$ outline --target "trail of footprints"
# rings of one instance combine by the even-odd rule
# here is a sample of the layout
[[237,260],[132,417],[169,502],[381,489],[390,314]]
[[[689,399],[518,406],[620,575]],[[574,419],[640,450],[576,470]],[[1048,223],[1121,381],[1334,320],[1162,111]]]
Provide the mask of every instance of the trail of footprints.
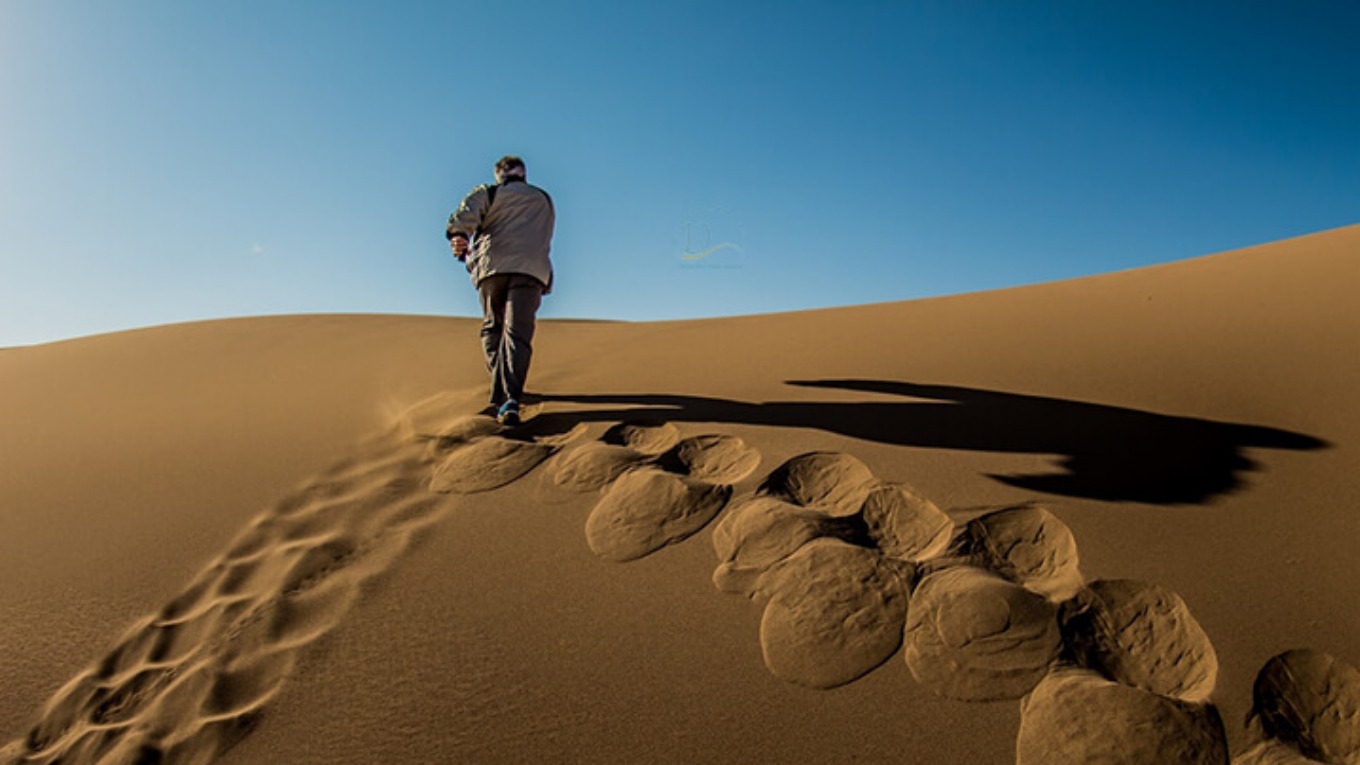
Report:
[[[1230,763],[1223,724],[1210,699],[1218,669],[1213,647],[1181,598],[1156,584],[1131,580],[1084,580],[1071,530],[1036,504],[995,509],[960,525],[905,484],[881,481],[859,460],[844,453],[814,452],[792,458],[769,473],[752,494],[734,498],[734,487],[758,468],[761,455],[734,435],[706,434],[685,438],[665,422],[626,422],[607,429],[601,440],[575,444],[585,425],[553,437],[533,437],[481,416],[449,417],[449,402],[437,396],[405,413],[401,427],[262,514],[175,599],[131,629],[107,655],[57,692],[27,736],[0,749],[0,763],[80,764],[209,763],[248,732],[306,647],[334,627],[354,603],[362,582],[393,565],[417,530],[438,520],[446,509],[440,494],[485,492],[510,484],[551,459],[547,480],[554,491],[600,495],[584,529],[592,552],[609,561],[632,561],[690,537],[728,509],[713,531],[716,589],[762,602],[760,641],[767,669],[787,682],[826,689],[852,682],[901,652],[912,677],[939,696],[968,701],[1022,700],[1017,765],[1201,765]],[[1295,649],[1267,661],[1255,682],[1247,748],[1231,765],[1360,765],[1360,671],[1323,652]]]
[[[759,637],[768,671],[787,681],[812,688],[832,688],[856,680],[901,651],[913,678],[940,696],[969,701],[1021,699],[1022,716],[1016,751],[1017,765],[1214,765],[1230,763],[1223,723],[1211,700],[1219,667],[1211,642],[1179,595],[1151,582],[1083,579],[1074,535],[1055,515],[1036,504],[994,509],[958,527],[934,504],[903,484],[879,481],[863,463],[846,453],[816,452],[796,456],[774,469],[751,495],[732,500],[733,487],[757,468],[760,455],[733,436],[703,435],[682,439],[672,425],[623,423],[607,430],[602,441],[578,445],[557,457],[551,479],[560,488],[602,493],[586,524],[587,543],[603,559],[634,560],[695,533],[728,507],[713,533],[716,588],[764,603]],[[1232,765],[1360,765],[1360,672],[1323,652],[1300,650],[1275,656],[1262,669],[1255,685],[1247,748]]]
[[428,462],[424,444],[396,434],[366,443],[359,458],[336,466],[260,515],[177,596],[130,628],[106,655],[72,679],[48,701],[28,734],[0,749],[0,763],[135,765],[210,763],[252,729],[267,702],[278,692],[303,650],[338,624],[357,598],[361,583],[386,569],[397,559],[418,529],[439,519],[445,499],[427,491]]

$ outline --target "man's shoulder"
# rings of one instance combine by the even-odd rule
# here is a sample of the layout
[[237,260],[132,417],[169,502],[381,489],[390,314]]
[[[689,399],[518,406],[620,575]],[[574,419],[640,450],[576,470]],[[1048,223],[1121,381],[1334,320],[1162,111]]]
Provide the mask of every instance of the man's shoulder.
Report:
[[553,205],[552,197],[546,190],[540,187],[521,180],[515,180],[515,181],[502,184],[500,188],[504,189],[509,193],[521,196],[536,196],[541,195],[550,207]]
[[481,184],[474,187],[465,197],[465,204],[469,203],[478,196],[485,197],[493,193],[489,184]]
[[542,195],[547,201],[550,206],[552,205],[552,197],[545,189],[531,184],[525,183],[526,186],[533,191]]

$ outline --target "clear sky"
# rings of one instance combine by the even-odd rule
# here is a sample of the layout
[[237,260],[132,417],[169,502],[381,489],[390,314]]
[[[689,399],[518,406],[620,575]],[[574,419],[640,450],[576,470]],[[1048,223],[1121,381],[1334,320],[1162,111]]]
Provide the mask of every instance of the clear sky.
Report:
[[932,2],[417,2],[137,0],[0,0],[0,347],[198,318],[298,312],[376,312],[476,315],[475,293],[442,238],[446,217],[503,153],[519,153],[557,203],[556,288],[540,315],[638,320],[741,314],[916,298],[1066,278],[1185,258],[1360,222],[1360,3],[1347,0],[1197,2],[1054,0],[936,0]]

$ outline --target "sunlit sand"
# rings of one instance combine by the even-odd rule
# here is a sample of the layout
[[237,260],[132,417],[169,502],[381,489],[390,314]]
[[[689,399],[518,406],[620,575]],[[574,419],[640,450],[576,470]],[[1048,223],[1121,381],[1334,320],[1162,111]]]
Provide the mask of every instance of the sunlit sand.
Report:
[[1360,491],[1352,445],[1360,435],[1359,226],[1178,263],[999,292],[795,313],[658,323],[542,322],[523,424],[508,428],[483,415],[484,382],[474,320],[392,316],[280,316],[175,325],[0,351],[1,476],[0,763],[742,762],[1121,763],[1360,763],[1360,570]]

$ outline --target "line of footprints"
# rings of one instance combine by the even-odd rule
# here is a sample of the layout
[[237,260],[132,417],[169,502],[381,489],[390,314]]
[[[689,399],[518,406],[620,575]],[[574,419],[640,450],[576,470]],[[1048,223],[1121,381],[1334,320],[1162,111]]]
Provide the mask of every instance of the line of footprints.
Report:
[[334,628],[356,602],[362,584],[393,565],[420,529],[433,523],[446,511],[447,498],[427,491],[429,469],[424,445],[395,432],[361,445],[361,459],[346,460],[312,480],[257,517],[170,602],[136,622],[104,656],[56,691],[27,735],[0,748],[0,763],[56,765],[206,765],[248,734],[293,669],[303,649]]
[[[578,443],[584,423],[564,434],[534,437],[532,425],[507,430],[487,416],[449,416],[449,402],[438,396],[406,412],[395,428],[260,515],[172,601],[134,625],[105,656],[58,690],[27,735],[0,748],[2,765],[207,765],[249,732],[295,666],[301,651],[337,625],[359,596],[360,585],[393,565],[420,530],[438,521],[449,507],[441,495],[490,491],[517,481],[547,461],[543,482],[554,492],[601,495],[585,524],[586,542],[596,555],[618,563],[640,558],[692,536],[727,510],[713,531],[716,589],[763,603],[760,643],[768,670],[785,681],[813,688],[844,686],[902,652],[914,678],[937,695],[967,701],[1022,700],[1017,765],[1225,765],[1230,762],[1222,720],[1210,700],[1218,669],[1213,647],[1181,598],[1157,584],[1128,580],[1083,580],[1072,533],[1059,519],[1037,504],[996,509],[958,526],[934,504],[904,484],[881,481],[848,453],[816,452],[796,456],[774,469],[751,495],[734,498],[734,486],[757,470],[761,455],[734,435],[706,434],[684,438],[667,422],[625,422],[607,429],[601,440]],[[1327,653],[1295,649],[1268,660],[1255,681],[1247,747],[1231,765],[1360,765],[1360,671]]]
[[[849,454],[816,451],[791,458],[771,472],[752,495],[734,499],[734,486],[756,470],[761,456],[734,435],[706,434],[683,438],[670,423],[623,422],[608,429],[600,440],[565,446],[579,430],[548,444],[501,431],[489,418],[464,418],[431,436],[440,452],[431,486],[438,491],[477,492],[509,484],[551,458],[544,480],[557,490],[601,495],[585,524],[586,540],[594,554],[611,561],[635,560],[694,535],[728,509],[713,531],[716,589],[763,602],[760,637],[765,664],[774,675],[804,687],[831,688],[854,681],[902,651],[913,678],[940,696],[967,701],[1023,700],[1016,761],[1020,765],[1216,765],[1230,763],[1223,724],[1210,698],[1216,684],[1217,659],[1210,641],[1179,596],[1156,584],[1131,580],[1083,580],[1073,533],[1058,518],[1037,504],[995,509],[959,527],[933,503],[903,484],[879,481],[863,463]],[[1360,672],[1326,653],[1297,649],[1274,657],[1262,668],[1255,683],[1248,749],[1230,761],[1235,765],[1360,765]]]

